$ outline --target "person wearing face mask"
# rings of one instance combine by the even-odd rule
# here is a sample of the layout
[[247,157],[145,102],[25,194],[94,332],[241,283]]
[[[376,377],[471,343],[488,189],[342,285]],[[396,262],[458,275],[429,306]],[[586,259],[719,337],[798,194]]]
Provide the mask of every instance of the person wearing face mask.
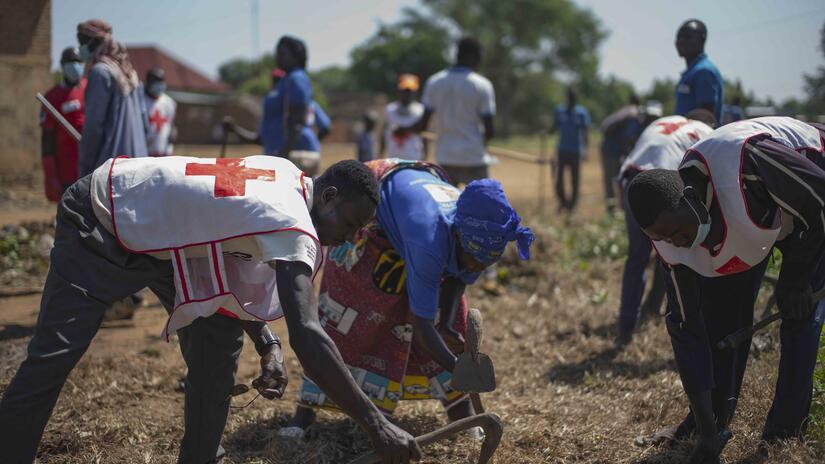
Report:
[[145,120],[141,99],[142,91],[138,77],[130,61],[125,46],[113,39],[111,25],[101,20],[93,19],[77,25],[80,57],[88,64],[88,82],[85,95],[85,120],[79,152],[79,178],[87,175],[110,158],[117,156],[142,157],[148,155]]
[[654,119],[657,108],[652,105],[645,110],[646,116],[640,125],[647,126],[621,166],[618,178],[623,192],[624,212],[628,241],[628,255],[625,263],[622,280],[621,304],[619,308],[617,346],[624,346],[631,341],[638,322],[652,316],[657,315],[665,295],[664,282],[658,267],[653,277],[653,285],[642,305],[646,281],[646,269],[649,262],[652,249],[651,242],[635,221],[627,203],[626,189],[635,176],[644,171],[652,169],[676,169],[684,153],[691,145],[712,132],[716,122],[711,112],[703,109],[694,110],[686,117],[675,115]]
[[690,412],[680,425],[654,434],[650,440],[683,439],[695,434],[697,438],[691,456],[691,463],[715,462],[724,445],[723,436],[733,419],[746,365],[750,341],[729,352],[714,349],[727,334],[752,325],[754,302],[773,247],[782,251],[781,271],[774,293],[781,316],[781,356],[775,394],[762,434],[764,442],[803,437],[812,398],[812,379],[825,309],[825,302],[813,303],[812,292],[825,286],[825,217],[823,213],[825,194],[825,163],[823,141],[825,125],[807,124],[788,117],[768,117],[730,123],[712,133],[688,149],[677,171],[654,169],[639,173],[628,186],[628,202],[635,220],[652,242],[666,274],[668,308],[666,322],[682,383],[690,404]]
[[[46,198],[50,201],[57,202],[63,193],[78,177],[78,143],[44,108],[40,114],[42,158]],[[82,132],[84,124],[84,96],[87,80],[83,77],[84,67],[77,48],[69,47],[62,51],[60,63],[62,74],[62,80],[47,92],[45,97],[78,132]]]
[[176,111],[176,102],[165,93],[166,87],[164,70],[160,68],[153,68],[147,72],[142,102],[144,111],[148,119],[147,143],[150,156],[169,156],[173,154],[173,144],[176,134],[174,123]]
[[[382,412],[391,415],[401,400],[437,399],[443,404],[450,421],[473,415],[473,408],[466,394],[452,390],[449,386],[457,355],[463,351],[467,315],[466,286],[474,283],[483,271],[500,259],[507,243],[516,241],[520,259],[528,259],[533,236],[529,228],[523,226],[498,181],[487,178],[470,182],[463,191],[449,184],[445,171],[435,164],[392,158],[366,162],[380,182],[380,198],[376,219],[358,232],[353,242],[329,249],[320,290],[319,317],[327,333],[342,353],[343,360],[360,381],[360,386]],[[281,436],[299,438],[315,419],[314,408],[336,409],[331,393],[305,377],[301,390],[297,410],[291,422],[279,432]]]

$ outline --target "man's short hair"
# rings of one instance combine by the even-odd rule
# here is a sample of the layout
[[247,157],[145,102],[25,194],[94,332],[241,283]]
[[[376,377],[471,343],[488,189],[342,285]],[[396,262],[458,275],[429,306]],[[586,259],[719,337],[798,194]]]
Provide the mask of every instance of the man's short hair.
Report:
[[683,194],[684,185],[677,171],[661,169],[653,169],[642,172],[635,176],[628,187],[628,202],[634,218],[642,229],[647,228],[654,224],[663,212],[673,212],[677,210]]
[[148,70],[146,74],[146,80],[147,82],[151,80],[160,81],[165,81],[165,72],[161,67],[156,67]]
[[694,18],[686,21],[681,25],[679,29],[689,29],[694,31],[698,33],[703,43],[707,40],[707,29],[705,24],[700,20]]
[[697,108],[690,111],[684,116],[688,119],[699,121],[704,123],[710,127],[713,128],[717,127],[717,121],[714,114],[708,110],[703,108]]
[[482,55],[482,46],[479,40],[474,37],[467,36],[460,39],[457,48],[457,59],[459,62],[470,61],[480,62]]
[[344,160],[336,163],[326,169],[316,181],[318,188],[316,191],[320,194],[320,190],[327,187],[333,186],[337,188],[341,195],[350,196],[359,194],[366,197],[377,205],[379,201],[379,184],[374,174],[364,163],[354,160]]

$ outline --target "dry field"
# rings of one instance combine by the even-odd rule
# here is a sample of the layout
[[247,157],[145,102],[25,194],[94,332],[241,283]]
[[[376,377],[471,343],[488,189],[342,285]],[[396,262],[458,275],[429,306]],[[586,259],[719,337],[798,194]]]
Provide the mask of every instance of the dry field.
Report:
[[[481,309],[486,319],[484,349],[495,361],[500,385],[496,392],[482,396],[488,410],[499,413],[505,424],[505,434],[494,463],[683,463],[687,443],[672,449],[634,447],[633,437],[679,421],[687,410],[664,325],[658,321],[646,324],[632,344],[620,352],[612,348],[612,326],[617,312],[622,261],[611,255],[621,253],[621,223],[604,220],[599,164],[593,152],[583,171],[583,197],[579,211],[572,218],[559,218],[546,182],[548,204],[541,210],[538,201],[538,167],[514,161],[503,161],[491,171],[503,183],[526,221],[539,235],[532,262],[520,265],[509,255],[500,269],[503,292],[470,289],[470,302]],[[138,312],[133,323],[104,327],[68,381],[44,437],[39,454],[39,463],[173,463],[182,429],[183,395],[175,389],[185,369],[175,342],[166,343],[159,338],[166,314],[158,304]],[[301,369],[292,352],[286,353],[292,381],[284,400],[269,402],[261,398],[247,408],[232,413],[225,432],[226,463],[344,463],[369,447],[366,436],[344,416],[322,413],[304,441],[297,443],[281,442],[272,434],[290,418]],[[776,347],[751,360],[733,432],[735,437],[724,451],[725,462],[823,462],[822,444],[792,444],[771,448],[768,458],[753,454],[772,395],[777,356]],[[37,316],[39,294],[0,299],[0,391],[4,389],[22,358]],[[40,199],[40,181],[7,183],[0,199],[0,225],[48,219],[53,210]],[[408,402],[400,406],[397,421],[414,434],[426,433],[444,423],[444,414],[435,402]],[[425,449],[425,463],[474,463],[479,444],[464,438]],[[42,257],[24,260],[24,273],[0,267],[0,284],[7,288],[36,286],[42,277]],[[257,356],[247,343],[238,374],[238,382],[249,382],[257,375]],[[325,146],[326,160],[351,155],[351,146]],[[216,154],[216,147],[181,147],[179,154]],[[254,153],[252,147],[230,147],[230,154]],[[276,322],[273,328],[285,338],[285,325]],[[251,393],[235,399],[245,403]]]

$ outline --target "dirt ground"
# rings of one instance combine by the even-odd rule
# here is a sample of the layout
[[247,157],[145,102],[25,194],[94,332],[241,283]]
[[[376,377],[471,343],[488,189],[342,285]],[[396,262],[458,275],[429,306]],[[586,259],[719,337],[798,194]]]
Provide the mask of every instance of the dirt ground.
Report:
[[[622,260],[598,256],[585,263],[570,259],[570,246],[604,215],[599,162],[593,152],[583,167],[581,207],[571,219],[557,215],[547,175],[543,180],[545,204],[539,202],[540,167],[504,159],[491,172],[501,180],[525,220],[539,235],[532,262],[520,265],[510,255],[501,266],[505,280],[501,295],[473,288],[469,292],[470,304],[481,309],[486,320],[484,349],[495,361],[499,383],[498,391],[482,396],[488,410],[500,414],[506,430],[494,463],[683,463],[687,443],[672,449],[633,446],[634,437],[680,421],[687,409],[664,326],[659,320],[645,325],[631,345],[621,352],[612,349],[612,326],[617,313]],[[137,313],[133,323],[103,327],[67,383],[41,443],[38,463],[174,463],[182,428],[183,396],[176,387],[185,369],[175,341],[166,344],[159,336],[165,321],[165,311],[155,303]],[[231,412],[223,442],[228,454],[225,463],[345,463],[369,447],[365,434],[343,416],[323,412],[302,443],[289,443],[272,436],[290,417],[300,381],[300,368],[294,355],[287,349],[291,382],[284,400],[269,402],[261,398],[247,408]],[[777,356],[775,348],[751,360],[733,429],[734,437],[723,453],[726,462],[749,463],[824,462],[822,444],[787,444],[770,449],[768,458],[755,454],[757,442],[772,395]],[[0,299],[0,389],[4,389],[24,355],[38,313],[39,294]],[[55,209],[41,200],[41,187],[36,175],[32,180],[5,185],[0,200],[0,225],[35,220],[48,221]],[[400,407],[396,420],[415,435],[425,433],[444,423],[444,414],[436,402],[407,402]],[[479,445],[466,437],[426,448],[424,462],[442,464],[475,462]],[[256,376],[258,361],[250,343],[246,343],[237,381],[248,383]],[[352,154],[351,146],[331,145],[323,147],[326,162]],[[208,156],[217,153],[216,147],[183,146],[178,153]],[[256,152],[253,147],[230,147],[230,156]],[[279,321],[272,327],[286,339],[285,325]],[[248,394],[233,400],[242,405],[253,396]]]

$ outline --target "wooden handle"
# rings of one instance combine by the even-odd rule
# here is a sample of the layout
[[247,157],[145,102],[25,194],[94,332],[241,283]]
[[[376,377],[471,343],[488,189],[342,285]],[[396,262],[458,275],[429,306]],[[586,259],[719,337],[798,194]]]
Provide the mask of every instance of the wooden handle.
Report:
[[[479,457],[479,464],[486,464],[492,457],[500,441],[503,430],[500,417],[493,413],[485,413],[458,420],[436,430],[415,438],[417,444],[422,447],[450,437],[458,433],[474,427],[481,427],[485,433],[485,437]],[[349,464],[372,464],[380,462],[380,456],[376,451],[372,451],[349,462]]]
[[465,350],[473,356],[474,361],[477,361],[477,356],[480,350],[483,335],[483,331],[482,327],[483,323],[483,318],[479,310],[475,308],[471,308],[468,312],[467,321],[467,328],[465,336]]

